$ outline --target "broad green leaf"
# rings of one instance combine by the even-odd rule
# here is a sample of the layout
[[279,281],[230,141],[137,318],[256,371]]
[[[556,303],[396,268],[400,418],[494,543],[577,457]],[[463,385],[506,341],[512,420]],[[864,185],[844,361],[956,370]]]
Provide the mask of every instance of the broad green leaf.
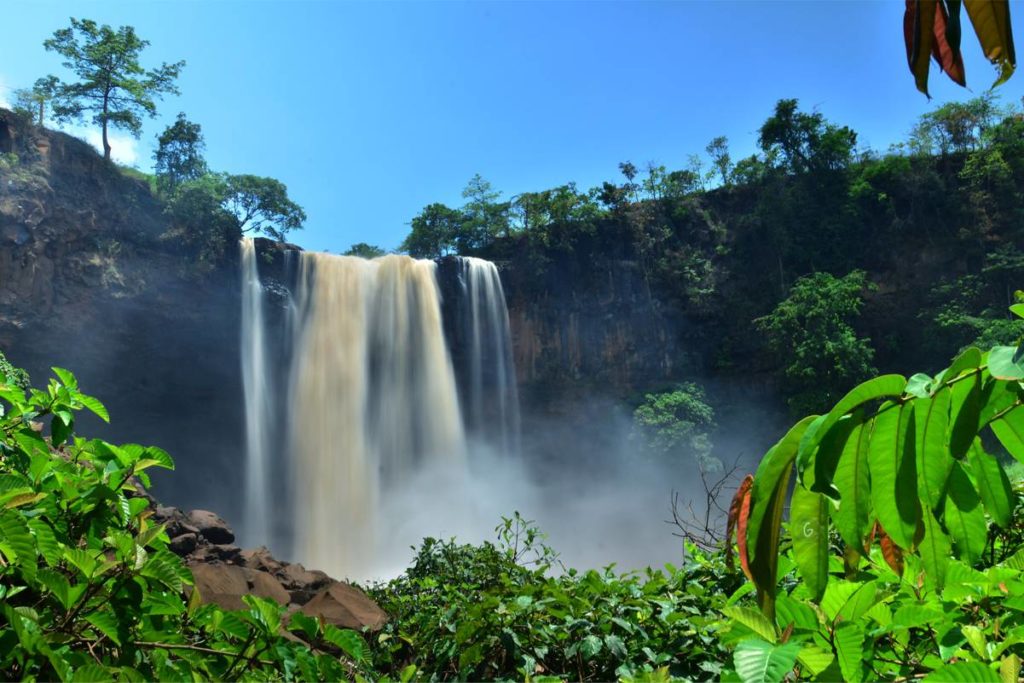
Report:
[[1005,529],[1009,527],[1012,512],[1016,497],[1008,478],[1002,466],[996,458],[984,452],[980,440],[976,439],[968,452],[968,466],[977,486],[986,510],[996,525]]
[[945,618],[944,613],[936,609],[927,606],[914,603],[908,603],[899,607],[896,611],[893,616],[892,624],[894,628],[916,628],[941,621]]
[[871,498],[868,463],[868,447],[872,424],[863,422],[862,415],[854,415],[856,423],[845,444],[835,472],[834,483],[840,495],[839,505],[831,512],[837,530],[847,545],[859,549],[868,530],[868,518],[871,502]]
[[760,612],[751,608],[736,606],[722,608],[722,613],[739,623],[745,626],[765,640],[771,643],[775,643],[777,639],[776,630],[771,621]]
[[1020,318],[1024,318],[1024,303],[1019,304],[1014,304],[1009,307],[1009,310],[1015,315]]
[[776,605],[776,622],[782,631],[792,624],[794,628],[813,631],[817,629],[819,624],[817,615],[812,607],[784,593],[779,595]]
[[1006,412],[998,419],[992,421],[989,426],[1000,442],[1012,456],[1020,462],[1024,462],[1024,405],[1020,405]]
[[937,669],[923,679],[921,683],[1002,683],[999,675],[985,664],[978,662],[958,662],[951,664],[947,664]]
[[1000,663],[1000,678],[1003,683],[1018,683],[1021,669],[1021,659],[1015,654],[1010,654],[1002,659]]
[[937,590],[941,590],[944,585],[947,565],[952,550],[949,539],[943,531],[940,524],[931,511],[925,511],[922,516],[924,535],[918,547],[926,577],[926,584],[932,586]]
[[605,646],[614,657],[620,660],[625,659],[628,653],[625,643],[619,636],[609,635],[604,638]]
[[601,639],[594,635],[588,635],[580,642],[579,651],[585,660],[593,659],[601,650],[603,646]]
[[104,610],[95,612],[86,616],[86,621],[116,644],[121,645],[119,630],[119,623],[117,618],[113,613]]
[[789,479],[796,453],[805,429],[814,418],[808,416],[796,424],[763,458],[756,473],[752,490],[752,504],[747,526],[747,548],[750,555],[750,569],[758,589],[759,604],[773,618],[774,596],[777,580],[779,538],[781,521]]
[[837,420],[829,430],[821,439],[807,464],[808,470],[801,472],[801,480],[810,491],[821,493],[834,500],[838,499],[840,495],[834,483],[835,475],[839,460],[855,428],[860,424],[862,415],[861,409],[857,408],[854,414],[844,416]]
[[849,683],[860,683],[863,678],[863,663],[864,652],[863,648],[864,634],[863,628],[859,623],[844,621],[837,625],[834,634],[834,643],[840,667],[845,681]]
[[790,509],[790,532],[798,571],[812,599],[817,601],[823,593],[828,581],[828,515],[826,498],[821,494],[808,491],[798,482],[792,494]]
[[952,457],[958,460],[964,458],[980,428],[979,424],[982,396],[981,386],[982,382],[980,375],[975,375],[969,379],[963,380],[949,387],[951,392],[949,427],[949,446]]
[[365,641],[358,633],[350,629],[341,629],[335,626],[329,624],[325,626],[323,636],[326,641],[331,643],[338,647],[356,662],[359,663],[366,661],[368,657],[368,653]]
[[961,627],[961,631],[965,637],[967,642],[981,660],[988,662],[990,658],[988,652],[987,641],[984,632],[976,626],[970,625],[965,625]]
[[871,379],[859,385],[846,394],[813,428],[808,428],[802,436],[799,446],[798,471],[803,471],[806,467],[809,459],[821,440],[841,417],[856,408],[871,401],[888,397],[898,397],[903,393],[907,380],[901,375],[890,374]]
[[930,399],[919,399],[915,401],[916,462],[919,494],[926,510],[934,510],[941,504],[944,495],[946,484],[953,462],[946,439],[948,426],[951,392],[949,388],[945,388]]
[[878,599],[877,583],[873,581],[853,583],[856,588],[836,614],[836,621],[857,621],[875,605]]
[[979,429],[989,424],[992,420],[1001,415],[1013,406],[1022,402],[1022,390],[1016,383],[997,380],[990,377],[986,371],[983,375],[983,379],[981,409],[979,419]]
[[1017,347],[1011,346],[997,346],[990,351],[988,357],[988,368],[992,377],[998,380],[1024,380],[1024,359],[1017,355]]
[[35,542],[39,552],[50,566],[55,566],[62,560],[63,554],[59,544],[53,531],[45,521],[39,518],[35,518],[28,521],[28,527],[35,538]]
[[84,407],[99,417],[105,422],[110,423],[110,418],[109,413],[103,403],[94,397],[85,395],[79,395],[78,399]]
[[969,478],[959,462],[955,462],[949,478],[948,494],[944,512],[945,525],[961,557],[972,564],[980,558],[985,549],[987,538],[987,526],[981,500]]
[[979,349],[975,347],[969,347],[959,354],[950,366],[939,377],[938,383],[945,383],[951,381],[965,372],[976,370],[980,366],[983,361],[983,355]]
[[78,388],[77,380],[72,372],[63,368],[55,367],[50,368],[66,388],[74,390]]
[[739,643],[734,653],[733,661],[737,672],[744,683],[780,683],[794,667],[801,648],[800,644],[792,642],[782,645],[777,645],[757,639],[750,639]]
[[15,511],[5,511],[0,514],[0,548],[10,563],[16,563],[20,566],[25,567],[30,563],[34,565],[36,558],[36,548],[35,541],[23,517]]
[[801,649],[798,656],[799,663],[809,671],[812,676],[817,676],[827,669],[832,664],[835,659],[833,654],[814,644],[805,644]]
[[931,387],[933,383],[933,378],[926,374],[922,373],[917,373],[908,379],[904,392],[905,393],[915,397],[927,399],[931,394]]
[[913,404],[891,404],[879,411],[875,417],[868,447],[868,460],[871,479],[871,498],[873,507],[882,526],[895,543],[902,548],[908,549],[912,547],[921,510],[916,487],[916,464],[914,454]]

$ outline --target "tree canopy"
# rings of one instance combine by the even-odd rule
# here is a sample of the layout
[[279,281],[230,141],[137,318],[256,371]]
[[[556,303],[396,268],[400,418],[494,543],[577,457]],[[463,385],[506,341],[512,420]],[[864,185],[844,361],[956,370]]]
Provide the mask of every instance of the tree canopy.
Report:
[[55,96],[54,113],[60,119],[76,119],[91,113],[93,122],[101,127],[104,157],[110,160],[111,150],[107,132],[111,126],[124,129],[137,137],[141,134],[143,116],[156,116],[155,100],[166,94],[178,94],[175,82],[186,62],[164,63],[155,69],[145,70],[138,60],[149,42],[138,37],[132,26],[122,26],[115,30],[107,25],[101,25],[92,20],[72,18],[70,27],[58,30],[44,42],[45,49],[55,52],[64,58],[63,65],[77,75],[78,81],[60,84]]

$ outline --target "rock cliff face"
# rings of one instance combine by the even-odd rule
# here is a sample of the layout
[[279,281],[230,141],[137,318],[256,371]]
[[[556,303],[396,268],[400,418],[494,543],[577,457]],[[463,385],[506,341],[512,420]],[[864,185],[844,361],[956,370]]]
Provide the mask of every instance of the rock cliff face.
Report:
[[51,366],[67,367],[77,374],[83,388],[107,403],[114,422],[108,426],[97,422],[83,427],[83,432],[122,441],[160,445],[173,454],[182,473],[155,481],[157,496],[181,506],[215,508],[230,518],[239,519],[234,500],[240,481],[241,435],[238,276],[233,264],[202,276],[190,276],[185,253],[161,237],[168,228],[160,206],[143,181],[128,177],[83,142],[66,135],[27,126],[7,112],[0,112],[0,222],[0,346],[14,364],[27,368],[37,384],[45,382]]

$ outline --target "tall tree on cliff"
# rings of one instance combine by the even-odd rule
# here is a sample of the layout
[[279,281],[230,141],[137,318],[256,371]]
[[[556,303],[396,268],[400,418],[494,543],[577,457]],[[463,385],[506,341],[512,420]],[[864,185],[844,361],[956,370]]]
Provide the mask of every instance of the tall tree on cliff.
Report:
[[179,113],[176,121],[158,136],[158,147],[154,154],[155,168],[158,185],[162,191],[168,194],[172,193],[181,183],[199,178],[209,171],[203,155],[205,143],[200,124],[188,120],[184,113]]
[[37,79],[32,88],[28,89],[22,89],[15,91],[15,110],[34,120],[38,126],[43,126],[46,118],[46,107],[56,96],[60,87],[59,79],[55,76],[51,75]]
[[110,126],[125,129],[139,138],[142,125],[142,115],[153,117],[157,114],[154,99],[166,94],[179,94],[174,82],[186,63],[162,64],[159,68],[147,71],[139,63],[139,55],[149,42],[138,37],[132,26],[122,26],[116,30],[107,25],[99,25],[91,20],[71,19],[71,27],[58,30],[43,44],[47,50],[56,52],[66,59],[62,64],[77,75],[79,82],[61,83],[54,104],[54,115],[63,120],[78,119],[91,112],[93,122],[101,126],[104,156],[108,161],[112,153],[107,133]]

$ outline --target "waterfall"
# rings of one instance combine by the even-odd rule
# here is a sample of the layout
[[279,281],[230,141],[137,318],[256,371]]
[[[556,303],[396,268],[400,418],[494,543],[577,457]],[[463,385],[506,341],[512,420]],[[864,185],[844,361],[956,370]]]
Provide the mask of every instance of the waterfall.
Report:
[[[428,469],[446,472],[447,481],[457,481],[467,467],[467,432],[489,435],[500,449],[511,453],[518,445],[518,409],[508,323],[500,280],[494,265],[480,259],[459,259],[457,301],[443,303],[458,307],[466,346],[464,379],[458,384],[450,350],[435,262],[391,255],[372,260],[307,252],[299,254],[292,289],[276,329],[262,309],[268,304],[257,271],[253,240],[242,241],[243,316],[243,359],[248,451],[246,487],[249,542],[272,542],[277,527],[283,528],[292,558],[343,577],[364,578],[374,575],[380,539],[388,537],[390,520],[381,518],[383,500],[401,495],[417,473]],[[267,334],[285,339],[268,343]],[[463,386],[462,403],[457,386]]]
[[258,275],[255,246],[252,238],[241,241],[242,301],[241,355],[245,413],[247,462],[245,468],[245,527],[252,536],[263,539],[268,543],[271,535],[268,517],[264,503],[268,488],[269,474],[269,452],[273,443],[271,433],[274,423],[274,393],[270,387],[271,369],[267,367],[264,315],[264,291]]
[[465,395],[467,426],[471,432],[481,435],[484,440],[498,446],[507,454],[519,453],[520,420],[518,397],[508,314],[499,273],[494,263],[478,258],[460,257],[460,282],[466,301],[466,309],[463,321],[468,349],[468,390]]

